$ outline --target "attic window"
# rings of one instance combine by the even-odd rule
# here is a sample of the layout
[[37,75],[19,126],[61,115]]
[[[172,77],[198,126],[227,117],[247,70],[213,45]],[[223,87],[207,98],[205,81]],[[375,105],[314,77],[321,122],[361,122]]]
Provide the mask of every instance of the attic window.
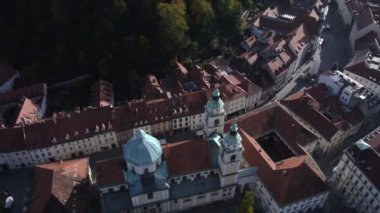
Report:
[[85,130],[85,134],[89,134],[89,129],[87,127]]
[[99,132],[99,127],[100,126],[96,125],[95,130],[96,133]]
[[56,143],[57,142],[56,137],[53,137],[52,142],[52,143]]
[[110,122],[108,122],[108,129],[111,130],[112,128],[112,126]]
[[66,134],[65,139],[67,140],[71,139],[70,138],[69,134]]
[[79,135],[78,131],[75,131],[74,134],[74,136],[78,136]]
[[106,127],[104,123],[102,123],[102,129],[100,130],[105,131],[106,129]]

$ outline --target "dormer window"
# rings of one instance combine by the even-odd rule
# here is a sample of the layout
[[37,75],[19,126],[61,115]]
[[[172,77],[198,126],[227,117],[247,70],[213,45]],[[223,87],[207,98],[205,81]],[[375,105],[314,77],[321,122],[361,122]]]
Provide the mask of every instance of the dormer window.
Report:
[[89,134],[89,129],[87,127],[85,130],[85,134]]
[[98,131],[100,130],[98,125],[96,125],[95,130],[96,133],[100,132]]
[[102,123],[102,129],[100,130],[105,131],[106,129],[106,127],[104,123]]
[[78,130],[77,132],[76,130],[74,133],[74,136],[78,136],[79,134]]
[[70,138],[69,134],[66,134],[65,139],[65,140],[69,140]]
[[112,126],[110,122],[108,122],[108,129],[111,130],[112,128]]
[[56,137],[53,137],[52,142],[52,143],[56,143],[57,141]]

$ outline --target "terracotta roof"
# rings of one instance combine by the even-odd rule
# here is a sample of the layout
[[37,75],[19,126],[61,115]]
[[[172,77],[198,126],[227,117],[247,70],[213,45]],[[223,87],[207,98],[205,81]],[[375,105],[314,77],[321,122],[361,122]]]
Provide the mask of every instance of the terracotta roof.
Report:
[[280,46],[277,48],[276,49],[279,53],[278,55],[266,63],[267,66],[270,72],[271,72],[276,76],[278,76],[286,72],[287,72],[288,69],[290,65],[295,59],[295,58],[292,52],[284,45],[282,47]]
[[163,122],[174,118],[193,115],[202,113],[206,104],[208,100],[206,95],[206,91],[201,91],[197,92],[187,93],[177,96],[174,96],[170,99],[158,99],[147,101],[133,101],[129,102],[129,109],[124,109],[130,112],[124,112],[124,114],[128,114],[131,116],[129,118],[132,123],[133,128],[150,124]]
[[[278,32],[286,34],[294,29],[298,26],[303,23],[307,27],[309,32],[313,35],[317,35],[320,27],[319,20],[319,16],[317,12],[314,8],[310,10],[305,10],[294,8],[289,4],[289,1],[278,1],[274,7],[269,7],[261,13],[258,19],[255,20],[254,25],[261,28],[274,30]],[[294,19],[288,22],[278,21],[282,19],[280,16],[282,15],[290,15],[294,16]]]
[[116,158],[114,159],[109,159],[102,161],[100,161],[96,162],[96,166],[97,184],[101,189],[101,187],[112,186],[117,185],[125,183],[125,181],[123,171],[124,170],[123,165],[123,158]]
[[370,32],[356,40],[355,41],[355,50],[364,49],[368,48],[369,47],[374,44],[377,46],[379,46],[379,42],[377,38],[377,33],[373,31]]
[[176,61],[176,68],[177,74],[179,78],[180,79],[185,78],[187,76],[188,72],[188,71],[180,62]]
[[360,30],[373,23],[374,23],[374,20],[372,12],[369,8],[369,7],[360,3],[356,0],[353,0],[346,2],[346,4],[351,13],[352,14],[357,13],[357,17],[356,19],[358,30]]
[[47,94],[45,94],[46,85],[44,83],[33,85],[32,86],[24,87],[14,90],[1,94],[0,95],[0,105],[2,105],[19,102],[23,97],[30,98],[42,97]]
[[87,157],[83,159],[71,160],[69,161],[52,163],[40,165],[34,168],[34,174],[32,190],[30,198],[29,212],[33,213],[48,212],[72,212],[74,211],[83,213],[88,211],[89,186],[89,162]]
[[254,137],[258,137],[262,136],[261,134],[266,132],[275,131],[282,137],[291,148],[299,154],[305,154],[304,150],[299,145],[305,145],[314,140],[318,138],[306,129],[305,129],[290,115],[280,106],[276,103],[274,103],[258,109],[241,116],[233,120],[227,121],[225,125],[225,131],[229,131],[228,130],[229,125],[236,121],[239,127],[250,135]]
[[206,170],[211,168],[211,160],[208,142],[207,140],[198,138],[192,140],[169,144],[164,147],[164,154],[166,161],[167,159],[169,174],[171,177],[176,176],[198,172]]
[[380,127],[377,127],[376,129],[366,136],[363,140],[373,148],[376,152],[380,154]]
[[303,154],[299,155],[274,163],[252,136],[251,136],[242,128],[241,133],[243,140],[243,145],[245,149],[243,153],[244,158],[250,166],[257,167],[258,171],[258,176],[260,180],[275,200],[281,207],[291,203],[302,200],[308,197],[314,196],[329,190],[325,182],[325,177],[311,157]]
[[17,75],[18,71],[15,69],[11,67],[4,64],[0,64],[0,86],[1,86],[14,76]]
[[91,101],[92,106],[97,107],[112,106],[113,104],[113,88],[112,84],[108,82],[103,80],[99,80],[92,86]]
[[377,84],[380,84],[380,71],[379,71],[375,69],[371,69],[367,66],[365,61],[367,57],[360,57],[360,59],[355,61],[351,63],[346,67],[345,68],[346,71],[353,73],[364,78]]
[[25,126],[25,139],[27,146],[31,149],[46,147],[75,140],[83,139],[95,134],[98,132],[103,132],[112,131],[112,119],[111,108],[107,107],[100,108],[88,108],[87,110],[80,112],[65,113],[64,115],[53,115],[53,117],[46,119],[34,124]]
[[0,140],[0,152],[13,152],[27,149],[27,147],[25,143],[24,136],[23,128],[21,127],[15,127],[11,128],[0,128],[0,138],[2,138],[2,140]]
[[25,98],[23,102],[17,117],[15,122],[15,126],[16,125],[23,123],[26,124],[30,124],[36,122],[37,122],[38,118],[39,105],[36,104],[31,101],[30,99],[26,98]]
[[330,140],[339,130],[329,119],[320,112],[320,103],[318,102],[308,94],[303,91],[301,91],[290,96],[284,100],[280,103],[289,109],[308,123],[322,135],[325,139]]
[[329,140],[341,129],[344,131],[349,128],[348,124],[355,125],[359,124],[362,120],[363,116],[359,109],[357,108],[350,111],[344,111],[342,106],[337,97],[334,97],[329,94],[327,87],[323,84],[317,84],[310,88],[296,93],[281,101],[281,104],[289,109],[308,123],[322,135],[325,139]]
[[311,41],[311,37],[308,32],[304,24],[301,24],[300,26],[296,28],[297,29],[290,33],[292,36],[289,43],[291,43],[290,44],[296,52],[299,55],[302,49]]

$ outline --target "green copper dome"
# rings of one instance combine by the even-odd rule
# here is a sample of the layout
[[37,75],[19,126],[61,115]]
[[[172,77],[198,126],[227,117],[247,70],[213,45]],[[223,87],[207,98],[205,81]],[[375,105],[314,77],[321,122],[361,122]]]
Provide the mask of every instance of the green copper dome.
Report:
[[238,132],[238,127],[236,123],[233,123],[230,127],[230,132],[226,134],[225,134],[224,138],[224,142],[230,145],[236,145],[241,144],[242,139],[239,133]]
[[212,94],[213,97],[218,97],[219,98],[220,97],[220,93],[219,89],[215,89]]
[[215,110],[219,110],[223,111],[224,109],[224,104],[220,97],[220,94],[219,89],[215,89],[212,94],[212,99],[208,101],[207,106],[207,110],[211,111]]
[[154,162],[160,158],[162,153],[162,149],[160,143],[157,139],[150,135],[145,133],[143,130],[139,129],[136,133],[135,136],[130,139],[126,145],[123,145],[123,153],[124,157],[127,162],[137,166],[146,165],[150,164]]

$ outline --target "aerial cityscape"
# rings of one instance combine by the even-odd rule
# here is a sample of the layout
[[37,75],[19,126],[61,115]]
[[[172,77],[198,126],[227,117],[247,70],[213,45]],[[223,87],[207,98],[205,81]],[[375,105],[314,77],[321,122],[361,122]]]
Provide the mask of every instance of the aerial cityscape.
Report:
[[350,213],[380,213],[380,0],[83,0],[79,1],[61,0],[4,0],[0,5],[0,213],[159,213],[163,212],[222,213],[297,213],[301,212]]

